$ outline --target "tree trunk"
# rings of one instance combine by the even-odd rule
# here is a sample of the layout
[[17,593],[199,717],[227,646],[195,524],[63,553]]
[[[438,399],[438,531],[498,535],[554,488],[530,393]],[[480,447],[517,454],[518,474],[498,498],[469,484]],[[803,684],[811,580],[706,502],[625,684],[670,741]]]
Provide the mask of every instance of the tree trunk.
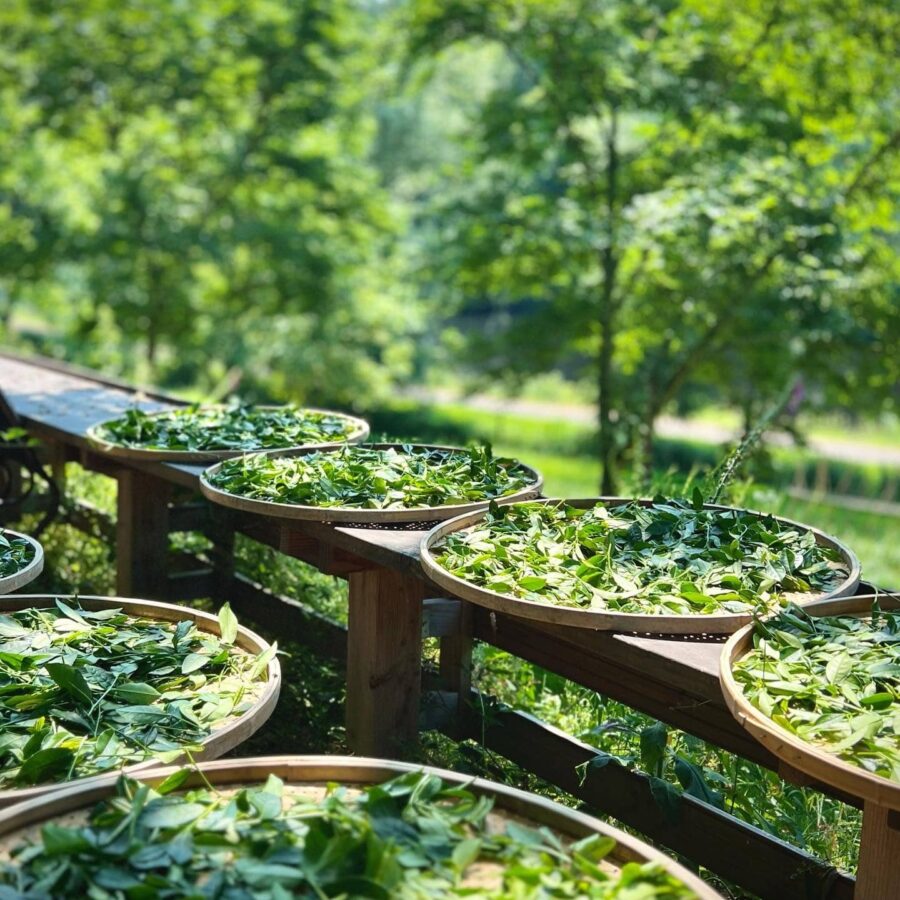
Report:
[[616,331],[615,284],[618,262],[615,243],[616,233],[616,184],[618,171],[617,134],[617,111],[612,107],[610,111],[610,122],[607,134],[606,194],[606,207],[607,241],[601,256],[603,283],[599,321],[600,343],[598,363],[598,407],[599,453],[602,472],[600,488],[602,495],[612,495],[615,491],[615,438],[612,414],[614,406],[613,373],[614,340]]

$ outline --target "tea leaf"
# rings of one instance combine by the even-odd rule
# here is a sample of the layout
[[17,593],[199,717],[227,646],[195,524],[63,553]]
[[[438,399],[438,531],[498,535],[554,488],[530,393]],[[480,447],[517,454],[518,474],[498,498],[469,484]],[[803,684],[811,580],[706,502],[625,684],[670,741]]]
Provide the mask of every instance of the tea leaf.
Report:
[[[50,609],[25,609],[0,617],[0,723],[4,749],[0,761],[0,789],[19,783],[46,783],[68,776],[76,778],[151,759],[173,758],[198,747],[210,732],[260,691],[259,677],[265,677],[265,663],[257,669],[258,658],[232,647],[211,634],[200,632],[190,620],[174,623],[125,615],[120,608],[89,612],[72,601],[60,601]],[[201,667],[206,682],[199,694],[194,685]]]
[[612,506],[600,503],[590,509],[578,509],[559,503],[524,502],[492,508],[476,525],[448,535],[432,548],[437,563],[447,571],[475,585],[518,598],[583,609],[652,614],[708,615],[723,612],[746,613],[779,603],[779,592],[796,589],[801,580],[806,593],[822,593],[838,582],[844,571],[830,560],[827,549],[817,545],[811,534],[768,516],[737,510],[699,509],[679,501],[658,498],[649,506],[633,502]]
[[[0,892],[10,887],[20,896],[42,896],[43,884],[65,885],[66,896],[95,896],[99,885],[110,898],[149,897],[152,886],[164,886],[165,897],[254,897],[260,900],[287,900],[291,897],[445,898],[470,896],[494,900],[551,896],[600,900],[626,896],[648,900],[688,900],[696,895],[655,863],[630,863],[621,871],[600,866],[615,849],[615,838],[593,834],[569,846],[548,828],[529,828],[501,814],[488,819],[492,801],[431,775],[413,772],[351,794],[338,787],[316,800],[285,785],[290,802],[281,803],[281,784],[276,780],[221,794],[207,788],[163,795],[129,779],[120,779],[116,796],[95,806],[84,827],[46,827],[37,841],[15,849],[13,861],[0,862]],[[183,784],[189,770],[171,777],[160,787],[171,791]]]
[[350,418],[337,413],[326,413],[289,406],[268,408],[235,405],[230,407],[210,406],[191,406],[154,413],[145,413],[137,409],[129,410],[123,417],[105,422],[98,429],[98,437],[113,445],[135,449],[185,451],[249,451],[303,446],[343,441],[356,430],[357,424]]
[[214,487],[234,495],[267,502],[333,508],[378,509],[415,509],[485,501],[511,494],[533,483],[533,477],[515,460],[493,457],[487,449],[448,450],[409,446],[393,449],[379,449],[358,445],[349,445],[340,449],[287,457],[258,454],[226,461],[206,475]]

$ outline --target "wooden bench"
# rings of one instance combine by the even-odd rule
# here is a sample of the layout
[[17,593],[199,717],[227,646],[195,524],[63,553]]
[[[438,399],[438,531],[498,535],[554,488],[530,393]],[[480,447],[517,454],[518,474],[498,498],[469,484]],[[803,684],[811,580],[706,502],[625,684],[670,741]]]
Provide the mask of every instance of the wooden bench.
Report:
[[[546,626],[496,614],[449,597],[425,580],[417,557],[422,531],[364,529],[272,520],[210,506],[197,497],[200,467],[161,463],[138,463],[97,455],[84,436],[88,426],[127,410],[140,397],[142,409],[158,408],[175,402],[157,393],[139,394],[126,385],[52,361],[0,354],[0,385],[28,430],[52,448],[54,457],[115,478],[118,486],[115,531],[118,594],[167,600],[206,596],[230,601],[240,615],[347,661],[347,742],[354,753],[393,757],[415,742],[420,723],[423,636],[440,638],[440,671],[430,674],[425,720],[457,737],[474,736],[511,760],[761,896],[850,898],[854,880],[800,851],[689,796],[676,803],[678,821],[656,801],[651,779],[616,764],[586,769],[582,778],[574,769],[597,755],[594,749],[517,711],[495,710],[485,717],[472,702],[470,675],[473,640],[484,641],[755,762],[777,770],[778,760],[740,728],[725,707],[716,673],[721,641],[709,639],[666,639]],[[233,570],[233,534],[243,534],[349,581],[348,632],[303,607],[302,598],[278,598]],[[202,530],[213,542],[207,565],[170,572],[169,533],[181,530]],[[74,507],[75,524],[112,529],[94,510]]]

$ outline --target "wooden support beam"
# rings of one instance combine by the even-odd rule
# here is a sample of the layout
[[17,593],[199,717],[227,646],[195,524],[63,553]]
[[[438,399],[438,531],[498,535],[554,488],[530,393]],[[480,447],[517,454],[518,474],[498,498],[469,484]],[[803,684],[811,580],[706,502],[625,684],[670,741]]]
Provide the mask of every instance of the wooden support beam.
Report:
[[199,568],[176,572],[169,575],[166,593],[170,602],[186,601],[204,597],[215,597],[216,578],[212,568]]
[[463,601],[447,598],[428,598],[423,601],[423,638],[441,638],[457,634],[460,628],[461,612]]
[[470,603],[460,602],[455,631],[441,636],[440,645],[439,669],[443,689],[456,699],[453,701],[450,735],[458,739],[462,736],[472,686],[473,620],[473,608]]
[[116,547],[117,555],[117,593],[121,596],[166,600],[168,586],[167,567],[170,483],[134,469],[119,469],[117,473],[118,490],[117,495]]
[[225,592],[216,599],[227,600],[241,620],[265,628],[281,641],[295,641],[311,648],[317,653],[328,657],[344,665],[347,658],[347,631],[344,627],[296,600],[274,594],[238,572],[232,576]]
[[169,514],[169,532],[202,532],[208,527],[210,519],[210,508],[208,502],[189,502],[171,506]]
[[867,802],[864,807],[857,885],[854,900],[900,900],[900,833],[896,819],[887,808]]
[[381,568],[351,573],[349,577],[349,615],[346,716],[348,745],[355,754],[394,757],[417,742],[421,676],[422,604],[425,591],[425,582]]

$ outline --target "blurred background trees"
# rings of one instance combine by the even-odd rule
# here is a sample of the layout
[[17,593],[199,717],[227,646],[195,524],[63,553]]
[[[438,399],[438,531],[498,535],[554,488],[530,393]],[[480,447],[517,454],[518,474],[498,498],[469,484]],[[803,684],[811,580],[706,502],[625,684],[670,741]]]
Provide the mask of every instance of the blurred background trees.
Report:
[[398,0],[394,2],[229,0],[80,0],[67,4],[13,0],[0,10],[0,316],[7,339],[138,378],[218,397],[228,393],[364,405],[390,397],[396,386],[426,381],[517,386],[550,372],[596,401],[604,490],[637,459],[652,466],[655,426],[661,414],[709,403],[738,410],[747,425],[791,381],[798,380],[815,408],[873,415],[896,410],[900,334],[897,201],[900,190],[900,11],[891,3],[773,0]]

